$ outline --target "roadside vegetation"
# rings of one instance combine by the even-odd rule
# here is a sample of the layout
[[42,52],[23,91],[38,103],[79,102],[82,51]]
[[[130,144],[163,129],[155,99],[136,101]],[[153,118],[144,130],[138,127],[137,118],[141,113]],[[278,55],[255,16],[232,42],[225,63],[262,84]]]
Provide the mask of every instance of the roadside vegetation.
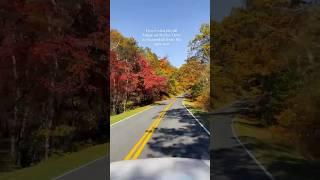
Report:
[[[20,169],[40,164],[44,165],[58,153],[66,154],[78,151],[88,144],[94,145],[106,143],[107,137],[106,131],[108,126],[107,119],[109,115],[108,108],[108,88],[106,84],[110,81],[106,76],[108,66],[107,58],[110,51],[106,45],[108,38],[108,27],[107,6],[105,1],[101,0],[90,1],[86,0],[70,1],[51,1],[35,0],[29,1],[23,0],[15,1],[0,1],[0,125],[0,175],[4,172],[22,172]],[[53,171],[71,162],[64,162],[45,171]],[[17,179],[33,179],[27,176]],[[43,171],[32,171],[37,174]],[[92,155],[86,154],[89,159]]]
[[189,44],[189,50],[190,58],[180,67],[179,72],[181,74],[179,77],[179,81],[185,91],[185,98],[183,102],[184,104],[203,125],[209,130],[209,124],[211,119],[212,119],[209,113],[211,109],[210,102],[210,24],[203,24],[200,28],[199,32]]
[[140,47],[134,38],[128,37],[124,37],[120,32],[115,29],[111,30],[111,43],[110,58],[111,70],[110,74],[111,100],[111,112],[113,119],[120,117],[125,117],[128,111],[131,112],[137,111],[135,109],[140,109],[157,101],[172,97],[185,92],[189,91],[193,99],[199,102],[204,107],[209,107],[209,32],[210,26],[204,23],[200,29],[199,34],[191,41],[189,46],[190,54],[183,65],[179,68],[174,67],[170,63],[169,57],[158,57],[149,47]]
[[220,22],[211,22],[211,29],[212,46],[211,50],[212,58],[210,75],[211,79],[211,105],[214,110],[236,100],[246,102],[248,110],[240,116],[242,118],[235,125],[239,136],[245,142],[249,142],[249,147],[274,175],[280,179],[314,179],[320,175],[314,170],[319,169],[320,149],[319,141],[320,137],[319,105],[320,95],[320,75],[319,71],[320,61],[319,37],[320,25],[320,6],[302,1],[270,0],[251,0],[247,2],[246,8],[237,8],[227,17]]
[[185,64],[182,65],[179,69],[179,76],[178,80],[185,91],[188,98],[194,107],[206,111],[210,110],[210,48],[210,24],[203,24],[200,28],[199,32],[189,44],[189,59],[187,59]]
[[175,95],[181,91],[178,87],[177,82],[175,79],[177,69],[171,65],[167,57],[160,58],[148,48],[139,47],[135,39],[124,37],[118,30],[111,30],[110,71],[110,89],[111,105],[110,109],[113,116],[139,107],[148,105],[154,102],[170,96],[171,95]]
[[147,105],[147,106],[140,107],[130,110],[127,111],[120,114],[110,116],[110,125],[111,125],[120,121],[133,115],[148,109],[151,108],[151,105]]
[[88,145],[84,146],[82,149],[77,152],[69,153],[55,153],[46,161],[30,167],[11,172],[0,173],[0,180],[18,180],[22,179],[43,180],[50,180],[55,177],[57,177],[69,171],[91,162],[98,159],[106,156],[106,152],[108,148],[106,144],[94,145],[96,146]]
[[[159,100],[166,99],[190,90],[194,99],[200,102],[208,102],[209,63],[209,25],[205,24],[200,28],[200,32],[190,43],[190,55],[183,66],[179,68],[172,66],[168,57],[159,57],[149,48],[139,46],[134,38],[123,36],[119,31],[112,29],[109,34],[108,8],[105,1],[99,0],[81,0],[77,2],[51,1],[43,1],[39,0],[27,1],[0,1],[0,18],[1,22],[0,39],[0,92],[1,96],[0,111],[0,173],[14,172],[22,172],[29,167],[42,166],[57,154],[67,154],[79,151],[88,144],[92,146],[106,143],[109,124],[117,122],[151,105]],[[110,46],[106,44],[110,36],[111,41]],[[106,117],[112,117],[109,123]],[[110,68],[110,76],[106,76]],[[111,103],[109,107],[109,96]]]
[[313,180],[317,180],[320,175],[319,168],[320,170],[320,160],[315,160],[311,161],[302,156],[302,155],[296,147],[285,138],[278,133],[274,133],[272,127],[265,127],[258,121],[254,120],[250,120],[246,117],[237,117],[234,123],[235,132],[245,146],[250,150],[263,166],[267,168],[269,172],[273,175],[275,179],[288,180],[300,180],[304,179]]

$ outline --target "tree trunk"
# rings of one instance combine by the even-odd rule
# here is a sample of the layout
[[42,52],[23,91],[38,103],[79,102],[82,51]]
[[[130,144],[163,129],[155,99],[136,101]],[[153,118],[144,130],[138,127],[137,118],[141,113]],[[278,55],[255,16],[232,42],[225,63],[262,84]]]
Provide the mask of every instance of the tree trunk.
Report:
[[11,156],[15,161],[16,157],[16,127],[18,120],[18,113],[19,109],[18,106],[18,102],[20,95],[20,89],[18,83],[18,75],[17,70],[16,59],[14,55],[12,57],[13,70],[13,74],[15,82],[15,95],[14,110],[13,119],[11,123],[10,130],[10,139],[11,143],[10,152]]
[[[127,111],[126,110],[128,95],[128,76],[126,79],[125,92],[125,94],[123,106],[123,112]],[[125,72],[127,76],[127,67],[125,67]],[[126,58],[125,62],[126,60],[126,64],[128,64],[128,60]]]
[[55,83],[59,66],[58,65],[58,59],[56,58],[54,58],[54,68],[53,73],[51,78],[51,82],[50,84],[52,89],[51,90],[49,93],[50,94],[49,96],[47,110],[46,127],[47,133],[46,131],[45,142],[45,160],[48,160],[50,152],[50,143],[51,133],[53,122],[53,121],[55,114],[55,95],[56,95],[54,91],[55,91]]
[[[116,102],[117,104],[116,99],[116,88],[114,88],[113,92],[112,101],[112,112],[114,112],[115,114],[116,110]],[[113,80],[113,87],[117,87],[116,86],[116,83],[114,78]]]
[[45,138],[45,160],[48,160],[50,152],[50,143],[51,131],[53,119],[53,117],[52,117],[54,113],[53,102],[53,97],[49,97],[49,100],[47,112],[46,125],[47,126],[46,129],[47,130]]
[[19,135],[19,137],[17,141],[18,142],[17,145],[17,159],[16,161],[18,166],[21,166],[21,159],[22,157],[20,149],[22,145],[24,134],[26,127],[27,120],[29,113],[29,107],[26,105],[24,112],[24,113],[21,124]]

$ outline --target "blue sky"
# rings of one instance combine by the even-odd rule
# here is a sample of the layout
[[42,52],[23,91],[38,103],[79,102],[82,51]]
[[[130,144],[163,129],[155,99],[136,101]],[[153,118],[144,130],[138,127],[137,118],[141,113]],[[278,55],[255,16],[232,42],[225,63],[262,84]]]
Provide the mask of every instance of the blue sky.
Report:
[[[188,53],[188,45],[189,43],[199,31],[201,24],[210,22],[210,0],[111,0],[111,28],[119,30],[125,37],[132,37],[136,39],[139,45],[139,46],[151,48],[159,57],[168,56],[171,64],[177,67],[182,65],[187,57]],[[181,42],[173,42],[165,46],[156,46],[155,43],[142,41],[144,31],[145,33],[146,28],[153,29],[177,29],[179,34],[181,34]]]

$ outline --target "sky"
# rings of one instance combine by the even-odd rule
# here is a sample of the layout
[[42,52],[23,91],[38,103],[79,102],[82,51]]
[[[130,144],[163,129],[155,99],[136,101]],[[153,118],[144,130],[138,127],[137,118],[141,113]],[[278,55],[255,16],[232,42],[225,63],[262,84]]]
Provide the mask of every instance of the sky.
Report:
[[[111,28],[120,31],[124,36],[135,38],[139,46],[148,47],[160,57],[167,56],[173,66],[179,67],[184,63],[188,55],[188,44],[199,32],[202,23],[210,23],[210,0],[111,0],[110,4],[111,18]],[[148,36],[159,35],[159,32],[155,33],[154,31],[167,29],[170,31],[175,31],[168,34],[173,35],[177,38],[177,41],[169,42],[160,45],[148,40]],[[149,32],[145,32],[147,28]],[[153,31],[151,34],[150,30]]]

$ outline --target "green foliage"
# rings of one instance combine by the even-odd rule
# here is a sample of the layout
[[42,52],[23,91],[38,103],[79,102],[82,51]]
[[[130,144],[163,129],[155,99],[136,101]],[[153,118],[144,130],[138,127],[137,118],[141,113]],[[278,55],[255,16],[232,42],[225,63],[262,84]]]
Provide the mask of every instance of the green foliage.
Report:
[[206,87],[208,87],[208,81],[206,79],[202,78],[200,78],[191,88],[191,94],[193,98],[196,98],[202,94]]
[[198,58],[201,62],[206,63],[210,61],[210,25],[208,24],[202,24],[200,28],[200,31],[190,43],[189,45],[190,49],[191,56]]
[[117,50],[117,53],[120,59],[131,61],[133,61],[135,58],[139,49],[139,48],[135,39],[133,38],[128,38],[124,37],[121,33],[116,30],[112,29],[110,32],[111,44],[111,49],[113,49],[113,48]]
[[75,132],[75,127],[63,125],[59,125],[61,126],[57,126],[52,132],[52,135],[58,137],[65,137],[69,136]]
[[206,64],[204,64],[197,59],[193,57],[194,58],[187,59],[186,63],[181,66],[177,74],[177,80],[178,80],[180,85],[184,91],[187,91],[191,89],[196,83],[201,81],[201,80],[205,81],[206,79],[207,81],[209,80],[208,65]]
[[186,63],[182,65],[174,75],[175,81],[171,81],[177,86],[176,91],[181,92],[185,92],[189,91],[191,93],[193,100],[197,100],[196,104],[200,104],[201,108],[207,109],[209,106],[209,69],[210,53],[209,55],[210,49],[210,24],[202,24],[200,28],[199,32],[189,44],[189,57],[186,61]]

